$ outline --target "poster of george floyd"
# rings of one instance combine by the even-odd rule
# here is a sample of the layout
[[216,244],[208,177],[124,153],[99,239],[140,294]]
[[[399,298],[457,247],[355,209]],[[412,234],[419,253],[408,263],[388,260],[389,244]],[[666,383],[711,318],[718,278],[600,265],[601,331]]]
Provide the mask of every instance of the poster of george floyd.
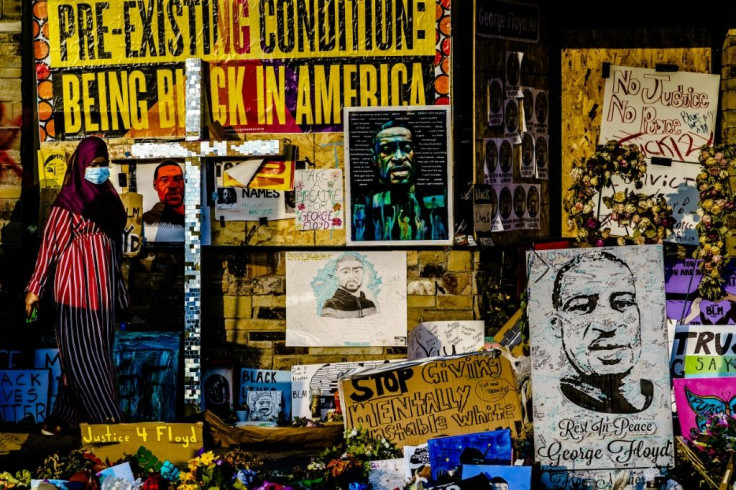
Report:
[[338,385],[346,430],[360,426],[376,438],[385,438],[400,446],[417,446],[437,437],[470,434],[488,430],[509,429],[515,438],[521,428],[521,407],[514,371],[509,361],[494,350],[391,363],[355,371],[339,379]]
[[410,106],[398,108],[345,108],[345,148],[347,245],[379,246],[395,244],[430,245],[452,244],[453,222],[453,204],[451,160],[452,155],[450,113],[449,107],[437,106]]
[[570,488],[576,478],[594,478],[598,488],[610,488],[613,470],[628,470],[632,484],[643,480],[645,472],[673,466],[675,453],[672,418],[672,401],[669,371],[669,349],[665,311],[663,245],[641,245],[633,247],[610,247],[532,251],[527,254],[529,266],[528,311],[532,366],[531,375],[533,396],[535,460],[541,463],[543,481],[556,488]]

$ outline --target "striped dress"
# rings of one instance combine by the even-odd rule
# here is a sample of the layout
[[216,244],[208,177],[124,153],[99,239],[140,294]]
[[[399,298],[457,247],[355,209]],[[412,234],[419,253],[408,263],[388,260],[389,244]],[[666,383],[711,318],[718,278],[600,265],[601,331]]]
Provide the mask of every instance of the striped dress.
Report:
[[121,422],[122,417],[115,385],[115,369],[113,357],[116,300],[120,308],[128,308],[128,296],[122,279],[121,268],[122,253],[117,244],[92,221],[60,207],[52,207],[44,233],[34,272],[26,289],[41,297],[50,274],[55,270],[54,299],[57,311],[56,335],[64,378],[52,413],[67,425],[74,426],[83,421],[90,423]]

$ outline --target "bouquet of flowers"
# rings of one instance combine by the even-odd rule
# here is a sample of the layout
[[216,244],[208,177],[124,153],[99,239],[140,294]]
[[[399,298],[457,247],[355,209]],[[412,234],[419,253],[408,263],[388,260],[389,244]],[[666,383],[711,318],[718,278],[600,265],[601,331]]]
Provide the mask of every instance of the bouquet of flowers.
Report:
[[[603,189],[614,187],[612,177],[619,176],[625,184],[633,184],[635,190],[641,189],[648,169],[644,155],[636,145],[624,145],[616,141],[610,141],[589,158],[574,162],[571,174],[573,182],[563,202],[563,207],[568,216],[567,224],[569,229],[575,231],[578,241],[594,246],[660,243],[672,232],[674,225],[673,210],[662,194],[646,194],[628,190],[613,192],[612,196],[602,197]],[[626,229],[626,235],[614,237],[609,225],[616,224]],[[600,202],[605,203],[612,212],[601,219]]]
[[702,147],[699,157],[701,170],[696,179],[700,199],[698,213],[702,217],[696,226],[699,236],[699,245],[694,254],[694,258],[700,259],[699,265],[702,275],[698,288],[699,296],[714,301],[724,296],[724,282],[722,271],[726,264],[726,236],[728,232],[728,218],[733,217],[736,210],[733,193],[729,184],[729,170],[736,165],[733,159],[733,147],[719,146],[721,147]]

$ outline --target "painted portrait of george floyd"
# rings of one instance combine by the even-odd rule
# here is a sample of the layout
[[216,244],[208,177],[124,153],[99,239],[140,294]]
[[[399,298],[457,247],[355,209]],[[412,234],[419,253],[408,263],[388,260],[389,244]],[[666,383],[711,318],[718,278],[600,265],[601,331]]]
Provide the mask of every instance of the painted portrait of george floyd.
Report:
[[403,108],[365,108],[353,107],[345,109],[345,160],[346,164],[347,238],[348,245],[425,244],[452,244],[452,179],[450,165],[451,144],[450,139],[449,110],[441,106],[415,106]]

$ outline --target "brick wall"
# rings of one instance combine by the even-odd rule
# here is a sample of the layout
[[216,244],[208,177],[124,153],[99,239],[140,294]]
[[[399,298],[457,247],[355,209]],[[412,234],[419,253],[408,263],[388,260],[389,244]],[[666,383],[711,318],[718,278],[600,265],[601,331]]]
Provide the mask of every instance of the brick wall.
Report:
[[[229,358],[235,366],[288,369],[293,365],[366,359],[402,358],[406,356],[406,347],[285,347],[286,317],[285,253],[278,251],[261,252],[236,249],[232,252],[219,248],[204,250],[202,265],[203,290],[202,295],[202,339],[204,362]],[[407,332],[423,321],[462,320],[474,320],[483,319],[478,306],[479,293],[494,274],[484,274],[484,285],[476,283],[477,272],[485,267],[481,262],[481,253],[477,251],[448,250],[407,250]],[[492,331],[503,325],[491,326]]]

